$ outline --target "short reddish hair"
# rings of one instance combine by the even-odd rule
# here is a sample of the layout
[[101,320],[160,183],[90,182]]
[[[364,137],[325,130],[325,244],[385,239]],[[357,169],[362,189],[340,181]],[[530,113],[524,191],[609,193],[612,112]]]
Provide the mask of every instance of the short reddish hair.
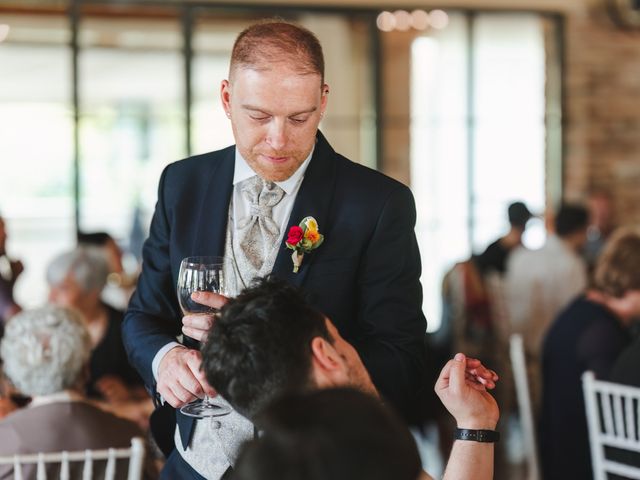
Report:
[[287,62],[292,69],[304,74],[320,74],[322,85],[324,81],[324,58],[322,48],[318,39],[311,31],[298,25],[278,20],[266,20],[250,26],[240,33],[233,46],[230,67],[230,75],[237,67],[246,67],[254,69],[266,69],[273,64]]

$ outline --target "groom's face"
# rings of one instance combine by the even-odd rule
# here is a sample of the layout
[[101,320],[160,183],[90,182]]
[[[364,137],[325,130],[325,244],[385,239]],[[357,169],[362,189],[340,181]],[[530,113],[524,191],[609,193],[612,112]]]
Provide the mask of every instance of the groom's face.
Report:
[[224,107],[230,118],[237,148],[252,169],[262,178],[273,181],[282,181],[288,179],[300,166],[308,156],[314,145],[319,122],[326,106],[326,86],[321,84],[321,76],[317,74],[301,74],[282,64],[276,64],[268,69],[256,69],[240,67],[233,70],[230,80],[222,82],[221,95]]

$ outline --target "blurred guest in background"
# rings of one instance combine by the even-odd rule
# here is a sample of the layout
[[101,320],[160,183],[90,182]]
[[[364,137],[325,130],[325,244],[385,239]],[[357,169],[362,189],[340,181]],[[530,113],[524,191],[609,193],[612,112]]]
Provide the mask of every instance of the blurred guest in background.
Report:
[[614,219],[613,204],[611,196],[609,192],[605,190],[593,190],[588,197],[587,204],[589,212],[589,224],[587,232],[587,241],[584,248],[584,257],[591,272],[595,266],[595,263],[607,239],[615,228]]
[[20,306],[15,302],[13,294],[14,286],[17,279],[23,270],[23,264],[18,260],[11,260],[7,255],[6,249],[7,233],[4,220],[0,215],[0,334],[1,336],[3,324],[10,318],[21,310]]
[[555,232],[548,235],[545,245],[539,250],[529,250],[522,247],[515,250],[508,259],[505,288],[508,316],[513,331],[523,334],[526,350],[535,357],[539,356],[541,341],[548,327],[559,312],[587,287],[586,267],[580,253],[586,241],[586,233],[588,222],[588,211],[580,205],[565,204],[560,207],[554,221]]
[[505,274],[507,257],[514,248],[522,245],[522,238],[528,221],[532,216],[532,214],[523,202],[515,202],[510,204],[507,211],[510,228],[506,234],[496,240],[487,247],[483,253],[473,257],[473,259],[480,273],[484,275],[492,271],[501,274]]
[[132,274],[126,271],[123,262],[123,251],[113,237],[105,232],[99,232],[87,233],[79,232],[77,236],[78,246],[92,247],[99,248],[103,253],[107,261],[108,269],[108,273],[107,282],[102,292],[102,297],[104,301],[118,310],[125,310],[129,300],[133,292],[137,278],[137,274]]
[[97,248],[79,248],[60,255],[49,264],[46,277],[50,287],[49,299],[52,304],[75,309],[80,312],[86,321],[91,341],[90,375],[87,392],[89,396],[115,403],[146,397],[141,380],[129,363],[122,340],[121,329],[123,313],[101,301],[101,293],[108,275],[108,266],[102,253]]
[[[87,366],[91,350],[90,336],[80,315],[69,309],[47,307],[41,309],[25,311],[14,317],[7,325],[5,335],[0,345],[0,355],[3,360],[6,375],[19,391],[33,398],[30,404],[0,420],[0,455],[7,455],[74,450],[114,448],[128,448],[132,437],[144,435],[134,423],[106,412],[89,403],[84,396]],[[13,473],[13,465],[0,467],[0,478],[6,478]],[[23,468],[23,478],[35,478],[35,465]],[[106,462],[94,462],[94,474],[102,475]],[[126,466],[118,467],[118,478],[126,478]],[[57,475],[57,466],[49,466],[47,476]],[[72,468],[71,474],[73,478],[79,478],[80,473]],[[150,469],[147,473],[151,479],[153,474]]]
[[[640,229],[622,229],[612,235],[596,264],[593,286],[582,296],[573,301],[556,319],[545,338],[543,350],[543,397],[540,430],[540,449],[544,478],[548,480],[575,478],[585,479],[592,478],[585,410],[581,381],[583,371],[592,370],[599,379],[608,380],[615,361],[630,340],[628,329],[633,319],[640,315]],[[628,366],[637,372],[638,364]]]

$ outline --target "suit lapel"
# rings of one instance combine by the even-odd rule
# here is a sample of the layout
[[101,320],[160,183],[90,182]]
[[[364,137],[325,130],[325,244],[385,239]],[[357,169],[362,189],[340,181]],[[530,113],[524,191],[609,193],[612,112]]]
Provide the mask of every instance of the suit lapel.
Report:
[[[306,171],[302,184],[295,200],[287,226],[287,231],[291,226],[298,225],[303,218],[311,216],[317,220],[320,232],[323,233],[328,227],[330,209],[335,187],[336,175],[336,168],[335,153],[319,130],[313,156]],[[293,265],[291,257],[293,251],[287,248],[282,242],[272,272],[277,276],[295,285],[301,286],[318,252],[313,252],[305,255],[298,273],[293,273]]]
[[229,206],[233,188],[233,180],[235,160],[235,148],[230,148],[222,153],[223,157],[216,165],[212,171],[209,180],[200,208],[198,219],[198,230],[194,242],[192,255],[197,256],[211,255],[216,256],[223,256],[224,252]]
[[[233,188],[233,178],[235,162],[235,148],[231,147],[220,153],[222,157],[219,161],[215,162],[210,174],[197,217],[197,224],[196,235],[193,241],[192,251],[188,255],[197,256],[223,256],[227,225],[229,205]],[[178,411],[176,418],[184,450],[188,447],[194,430],[195,419],[184,415]]]

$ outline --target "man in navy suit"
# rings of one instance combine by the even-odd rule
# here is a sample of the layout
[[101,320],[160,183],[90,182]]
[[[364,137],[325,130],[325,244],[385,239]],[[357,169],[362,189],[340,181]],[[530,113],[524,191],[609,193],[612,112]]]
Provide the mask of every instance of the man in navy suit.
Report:
[[[413,419],[423,384],[425,319],[421,310],[420,259],[414,232],[415,204],[409,188],[377,172],[353,163],[335,152],[317,128],[327,105],[329,89],[324,82],[324,62],[321,46],[312,32],[285,22],[272,21],[255,24],[240,34],[233,48],[229,77],[221,86],[222,103],[233,128],[236,145],[171,164],[164,171],[160,180],[157,205],[143,253],[143,269],[122,328],[129,357],[149,387],[176,409],[200,396],[215,394],[200,369],[201,357],[196,340],[204,339],[214,317],[181,315],[175,292],[178,269],[183,257],[199,255],[223,255],[238,258],[253,239],[243,240],[246,225],[267,225],[276,240],[262,246],[256,270],[239,268],[246,285],[252,276],[270,273],[305,289],[315,306],[333,320],[341,335],[356,347],[380,392],[408,420]],[[235,412],[219,419],[221,426],[216,431],[206,421],[195,421],[177,413],[176,448],[171,454],[164,472],[165,478],[220,478],[233,464],[238,444],[253,434],[250,423]],[[314,217],[325,240],[320,247],[305,255],[298,270],[294,274],[291,253],[285,246],[288,229],[309,216]],[[256,182],[263,187],[258,197],[277,195],[279,199],[265,208],[246,194]],[[226,299],[206,293],[198,301],[220,307]],[[187,336],[181,345],[175,339],[181,332]]]

